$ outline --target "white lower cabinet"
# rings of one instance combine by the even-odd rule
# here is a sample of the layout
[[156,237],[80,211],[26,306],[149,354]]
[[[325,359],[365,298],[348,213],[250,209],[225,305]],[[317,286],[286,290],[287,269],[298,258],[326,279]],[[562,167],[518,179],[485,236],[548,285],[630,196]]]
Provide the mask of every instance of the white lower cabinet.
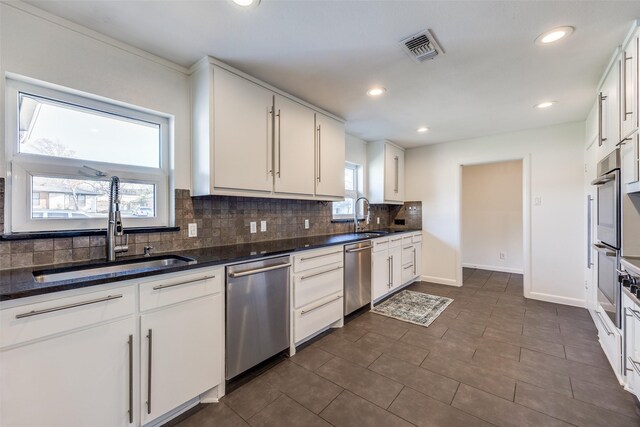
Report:
[[[419,276],[421,249],[421,238],[417,237],[419,233],[412,236],[408,235],[394,235],[390,237],[386,237],[373,240],[372,265],[372,293],[374,302],[403,286],[408,284],[414,280]],[[414,244],[413,238],[416,239]]]
[[133,377],[131,372],[135,342],[135,319],[131,317],[9,349],[0,353],[0,425],[13,427],[54,426],[97,426],[112,427],[133,425],[135,417],[130,419],[129,411],[133,409]]
[[222,352],[221,354],[222,332],[220,325],[223,302],[221,293],[170,306],[151,313],[141,315],[140,323],[141,335],[141,403],[142,425],[153,420],[221,383]]
[[598,331],[598,335],[601,346],[611,365],[614,372],[619,379],[622,375],[622,369],[621,365],[622,359],[622,335],[619,329],[614,326],[613,323],[604,312],[604,310],[599,305],[595,312],[595,323]]
[[640,307],[634,302],[623,292],[623,313],[624,343],[623,364],[627,388],[637,396],[640,396]]

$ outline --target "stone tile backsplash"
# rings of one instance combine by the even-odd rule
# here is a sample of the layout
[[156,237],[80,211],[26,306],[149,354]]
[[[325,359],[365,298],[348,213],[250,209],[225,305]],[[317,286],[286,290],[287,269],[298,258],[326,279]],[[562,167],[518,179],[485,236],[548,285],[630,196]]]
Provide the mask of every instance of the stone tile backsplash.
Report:
[[[331,222],[331,203],[326,202],[221,196],[190,197],[189,190],[176,189],[175,194],[175,222],[181,231],[129,234],[129,251],[123,256],[144,254],[144,246],[153,246],[155,253],[291,238],[320,235],[346,233],[354,230],[352,222]],[[105,257],[105,236],[84,236],[83,237],[0,241],[0,269],[26,267],[100,259]],[[403,206],[371,205],[371,223],[367,228],[371,230],[393,227],[398,228],[421,228],[421,202],[408,202]],[[187,237],[188,224],[196,222],[199,235],[195,238]],[[0,210],[4,205],[4,180],[0,178]],[[250,224],[256,220],[258,227],[257,233],[250,233]],[[267,221],[267,232],[260,232],[260,223],[263,219]],[[394,226],[394,219],[405,219],[405,226]],[[0,219],[0,230],[3,230],[4,214],[2,209]],[[311,223],[309,229],[304,229],[305,218]],[[378,225],[376,218],[381,218]]]

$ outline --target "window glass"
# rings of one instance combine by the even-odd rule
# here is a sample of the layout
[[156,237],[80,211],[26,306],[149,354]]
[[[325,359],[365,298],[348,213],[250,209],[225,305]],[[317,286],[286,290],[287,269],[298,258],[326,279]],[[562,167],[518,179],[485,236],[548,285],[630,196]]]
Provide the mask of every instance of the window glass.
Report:
[[[106,218],[109,207],[109,189],[110,181],[104,180],[74,179],[39,176],[33,176],[31,188],[32,198],[31,219],[79,219]],[[155,217],[156,193],[155,185],[125,182],[121,182],[120,189],[120,209],[124,217]]]
[[[332,207],[332,215],[333,219],[353,219],[353,212],[355,200],[363,195],[363,188],[361,180],[359,178],[361,166],[348,163],[345,167],[345,197],[344,201],[338,202],[333,202]],[[362,205],[360,202],[358,208],[359,209],[358,216],[362,217]]]
[[19,97],[19,152],[39,155],[137,166],[158,168],[161,164],[160,151],[160,125],[146,122],[75,105],[20,92]]

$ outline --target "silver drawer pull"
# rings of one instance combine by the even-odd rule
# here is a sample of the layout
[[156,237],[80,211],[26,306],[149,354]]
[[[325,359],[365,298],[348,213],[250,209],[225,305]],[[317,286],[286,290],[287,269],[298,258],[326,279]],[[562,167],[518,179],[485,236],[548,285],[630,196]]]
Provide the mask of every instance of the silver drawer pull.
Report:
[[283,264],[279,264],[262,268],[253,269],[236,272],[229,273],[229,277],[234,278],[242,277],[250,275],[257,274],[274,270],[279,269],[291,267],[291,263],[285,263]]
[[402,268],[405,270],[410,269],[408,268],[413,268],[413,264],[410,264]]
[[397,239],[392,239],[389,241],[393,242],[398,241],[403,239],[401,238],[395,238]]
[[347,253],[354,253],[363,251],[371,249],[371,246],[367,246],[363,247],[354,249],[350,249],[345,251]]
[[20,314],[16,315],[16,319],[34,316],[47,313],[59,311],[63,310],[82,306],[121,298],[124,296],[121,294],[117,295],[110,295],[102,298],[76,303],[46,309],[38,310],[33,310],[27,313]]
[[302,276],[301,275],[300,280],[304,280],[321,275],[323,275],[334,271],[339,270],[343,268],[344,267],[340,266],[331,269],[316,273],[308,275]]
[[160,290],[162,289],[169,288],[186,284],[194,283],[213,278],[215,278],[215,275],[211,276],[206,276],[200,279],[191,280],[182,282],[164,285],[159,285],[152,288],[154,290]]
[[341,251],[335,251],[337,252],[333,252],[324,254],[314,255],[315,256],[302,257],[301,256],[300,261],[304,261],[321,257],[329,256],[330,255],[340,254],[343,252]]
[[414,247],[412,246],[407,246],[403,248],[404,250],[411,249]]
[[631,365],[634,371],[639,375],[640,375],[640,368],[638,367],[639,363],[635,361],[630,357],[627,357],[628,361],[631,362]]
[[343,296],[342,295],[338,295],[337,297],[329,301],[325,302],[321,304],[306,310],[302,310],[301,315],[303,315],[313,311],[329,304],[336,301],[337,300],[343,298]]
[[640,320],[640,312],[637,311],[629,308],[627,307],[626,309],[627,311],[632,313],[632,314],[636,319]]
[[604,329],[608,336],[613,335],[613,332],[610,331],[605,322],[600,312],[596,311],[597,316]]

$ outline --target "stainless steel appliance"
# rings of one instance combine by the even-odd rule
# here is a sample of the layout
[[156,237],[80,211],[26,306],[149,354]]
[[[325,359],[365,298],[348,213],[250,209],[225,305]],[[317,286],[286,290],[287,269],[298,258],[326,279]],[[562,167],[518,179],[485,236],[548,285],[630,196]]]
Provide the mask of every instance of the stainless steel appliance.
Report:
[[371,241],[365,241],[345,246],[344,255],[344,314],[345,316],[366,305],[371,302]]
[[288,256],[240,264],[227,267],[226,300],[226,373],[225,377],[228,381],[241,373],[288,348],[290,333],[289,321],[290,313],[289,294],[290,272],[291,263]]
[[598,178],[591,183],[597,186],[597,215],[596,219],[597,229],[597,242],[592,245],[597,250],[598,274],[598,302],[604,311],[618,328],[621,324],[621,292],[618,280],[618,274],[620,259],[620,232],[621,228],[620,205],[621,196],[620,175],[620,161],[619,150],[617,149],[598,163]]

